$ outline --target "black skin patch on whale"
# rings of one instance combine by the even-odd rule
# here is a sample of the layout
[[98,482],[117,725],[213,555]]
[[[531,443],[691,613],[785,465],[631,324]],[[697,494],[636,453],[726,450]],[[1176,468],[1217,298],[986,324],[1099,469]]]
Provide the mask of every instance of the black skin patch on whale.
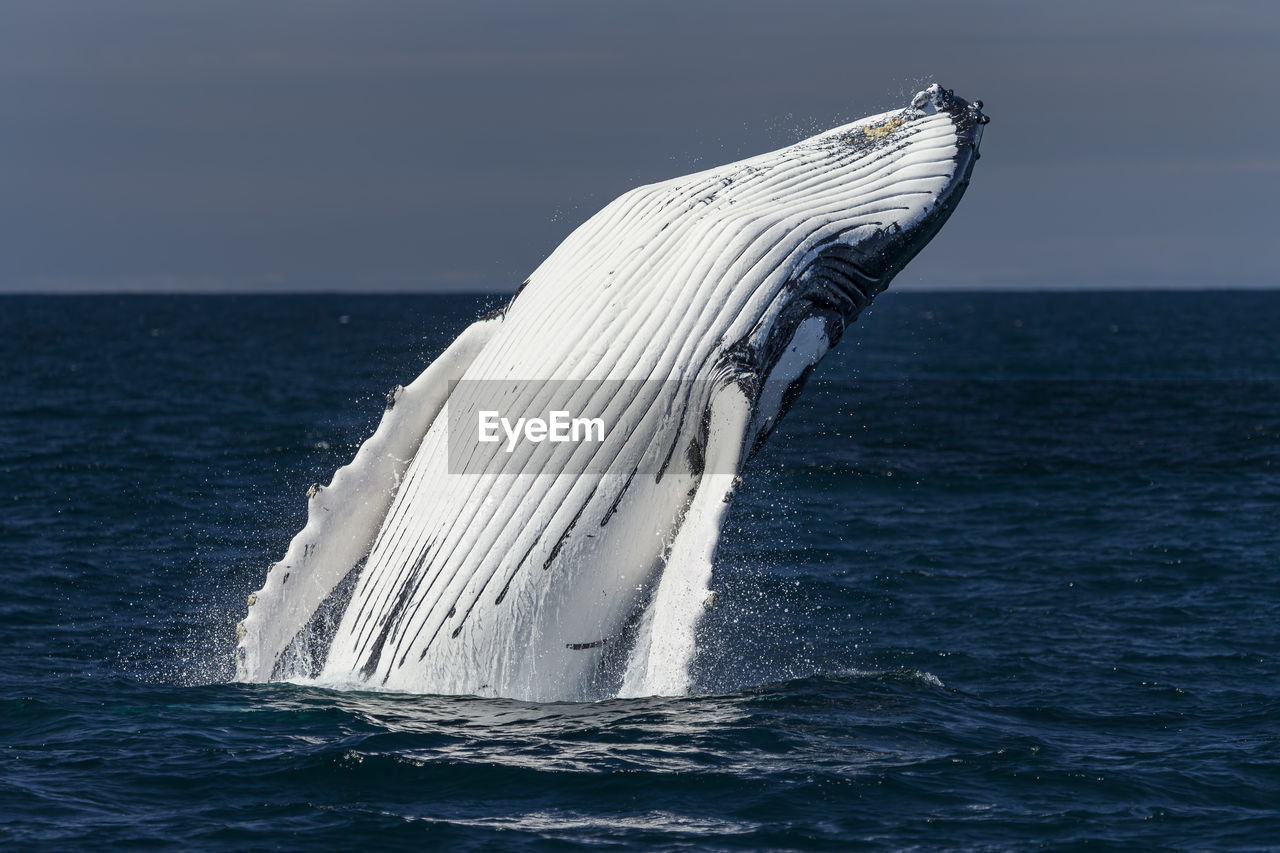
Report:
[[[401,622],[408,604],[416,594],[421,584],[422,568],[435,543],[430,542],[422,551],[404,577],[391,609],[373,623],[382,625],[382,629],[369,648],[370,657],[360,672],[367,678],[375,672],[386,640],[393,628]],[[358,654],[365,654],[366,637],[358,650]]]
[[[686,460],[693,477],[700,477],[705,468],[705,459],[704,444],[706,439],[705,433],[694,437],[690,442],[686,450]],[[704,414],[704,422],[709,421],[709,414]]]
[[[391,613],[384,620],[382,627],[371,648],[367,660],[360,670],[361,676],[367,679],[372,676],[376,671],[387,639],[396,622]],[[393,608],[393,614],[398,615],[407,605],[411,592],[415,585],[407,581],[402,586],[397,596],[397,600]]]
[[618,494],[600,521],[600,527],[606,526],[609,521],[618,509],[622,500],[638,471],[638,465],[629,475]]
[[674,436],[659,468],[655,475],[655,483],[661,482],[673,456],[675,451],[682,431],[687,410],[687,403],[681,407],[681,415],[674,432]]
[[[592,503],[595,493],[594,489],[584,501],[559,538],[541,567],[547,571],[560,552],[586,508]],[[528,559],[541,540],[539,536],[529,547],[495,599],[494,603],[495,607],[503,602],[515,577],[520,573]],[[481,588],[461,616],[457,625],[450,634],[451,638],[456,639],[460,634],[470,614],[483,597],[485,589]],[[438,627],[436,633],[425,645],[419,656],[419,660],[423,659],[439,632]],[[445,619],[453,618],[457,611],[456,600]]]
[[[744,338],[722,349],[715,363],[712,373],[725,385],[736,382],[748,399],[754,401],[759,389],[757,370],[758,360]],[[686,459],[694,476],[700,476],[704,468],[704,450],[708,441],[712,399],[706,401],[697,433],[686,448]],[[680,443],[689,407],[687,399],[681,407],[680,418],[667,451],[655,476],[655,483],[661,481]]]
[[554,546],[545,561],[542,568],[547,570],[560,552],[563,546],[585,510],[591,503],[594,498],[596,490],[593,488],[592,492],[586,498]]
[[[431,539],[404,574],[403,584],[400,588],[399,596],[403,596],[406,589],[412,589],[415,593],[420,585],[420,576],[422,568],[435,545],[435,540]],[[373,604],[373,596],[368,596],[365,600],[356,617],[360,627],[359,631],[362,638],[356,654],[363,654],[368,641],[364,628],[367,623],[368,616],[372,616],[374,611],[370,609]],[[390,619],[399,619],[404,614],[403,610],[383,615],[379,620],[375,620],[374,625],[384,623]],[[414,610],[416,614],[416,605]]]
[[[584,512],[594,498],[596,490],[594,488],[584,501],[559,538],[541,567],[547,571],[558,555]],[[495,607],[503,601],[513,580],[519,573],[541,538],[539,537],[529,548],[495,600]],[[458,637],[466,620],[474,608],[485,595],[483,586],[461,617],[458,625],[451,634],[452,639]],[[420,655],[420,659],[425,656],[426,650],[430,645],[430,641]],[[451,608],[449,617],[456,613],[456,601],[455,606]]]
[[360,671],[362,676],[367,679],[376,672],[385,644],[393,628],[398,624],[410,600],[420,584],[420,575],[422,567],[431,549],[429,544],[419,556],[398,591],[396,600],[391,609],[382,619],[382,627],[369,650],[367,659]]
[[527,278],[518,288],[514,295],[506,304],[484,314],[477,319],[481,322],[491,320],[497,318],[504,318],[514,304],[516,299],[525,290],[529,283]]
[[778,411],[767,429],[762,429],[755,439],[748,455],[748,461],[755,456],[795,403],[815,366],[816,365],[808,365],[797,378],[790,383],[783,393]]
[[495,601],[495,604],[500,604],[504,598],[509,588],[511,582],[527,560],[540,541],[540,536],[537,536],[526,551],[519,562],[515,571],[513,571],[506,584]]
[[[751,379],[752,385],[743,389],[753,401],[758,401],[761,388],[794,340],[797,328],[805,321],[814,318],[822,319],[829,347],[838,344],[848,323],[852,322],[880,289],[877,281],[858,264],[855,253],[842,244],[829,241],[816,259],[792,276],[776,298],[787,301],[774,317],[767,331],[759,324],[725,350],[724,358],[743,368],[742,379]],[[790,382],[782,395],[779,408],[768,428],[755,435],[746,460],[753,458],[799,396],[813,369],[811,364]]]

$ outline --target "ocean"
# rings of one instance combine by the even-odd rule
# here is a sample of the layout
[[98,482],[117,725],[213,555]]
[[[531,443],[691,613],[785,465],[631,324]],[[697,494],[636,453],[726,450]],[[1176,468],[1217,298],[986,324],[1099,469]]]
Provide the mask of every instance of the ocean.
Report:
[[724,532],[712,583],[717,600],[700,625],[692,695],[579,704],[335,691],[292,684],[231,684],[234,623],[305,517],[305,491],[347,461],[381,416],[386,389],[413,378],[475,315],[505,302],[500,296],[88,296],[0,297],[0,839],[9,850],[423,850],[1280,849],[1280,292],[888,293],[849,331],[749,470]]

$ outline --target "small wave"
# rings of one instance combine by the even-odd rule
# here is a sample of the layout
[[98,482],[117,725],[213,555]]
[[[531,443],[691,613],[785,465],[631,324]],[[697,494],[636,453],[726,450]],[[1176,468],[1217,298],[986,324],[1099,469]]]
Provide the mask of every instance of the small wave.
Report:
[[906,668],[902,669],[880,670],[867,670],[856,668],[849,668],[836,671],[834,675],[847,678],[915,682],[932,687],[945,688],[946,686],[938,676],[926,671]]
[[434,823],[447,823],[460,826],[537,832],[557,835],[561,833],[602,833],[613,836],[621,829],[695,836],[722,835],[742,835],[757,831],[759,824],[748,821],[710,818],[659,810],[625,815],[598,816],[583,812],[559,812],[545,810],[516,815],[479,818],[427,818]]

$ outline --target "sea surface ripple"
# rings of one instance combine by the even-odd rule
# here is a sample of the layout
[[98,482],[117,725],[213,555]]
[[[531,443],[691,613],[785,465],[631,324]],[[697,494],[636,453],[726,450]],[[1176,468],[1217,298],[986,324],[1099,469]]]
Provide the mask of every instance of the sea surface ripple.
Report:
[[470,319],[499,299],[455,296],[129,297],[7,297],[0,299],[0,742],[0,840],[15,849],[636,849],[1275,849],[1280,835],[1280,304],[1280,293],[886,294],[825,362],[772,442],[752,463],[723,540],[689,697],[541,705],[504,700],[323,690],[299,684],[232,685],[232,625],[305,516],[304,491],[346,461],[379,418],[385,389],[412,378]]

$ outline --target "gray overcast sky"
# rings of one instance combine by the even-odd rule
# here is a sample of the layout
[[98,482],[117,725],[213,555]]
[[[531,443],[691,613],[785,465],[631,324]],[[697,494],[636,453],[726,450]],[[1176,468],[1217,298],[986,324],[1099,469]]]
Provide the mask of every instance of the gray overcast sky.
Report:
[[352,2],[40,1],[0,4],[0,290],[512,290],[573,227],[628,187],[781,146],[870,112],[896,107],[933,79],[985,104],[992,118],[970,192],[947,227],[901,277],[898,287],[1276,286],[1280,269],[1276,192],[1280,187],[1280,3],[1268,2],[742,2]]

